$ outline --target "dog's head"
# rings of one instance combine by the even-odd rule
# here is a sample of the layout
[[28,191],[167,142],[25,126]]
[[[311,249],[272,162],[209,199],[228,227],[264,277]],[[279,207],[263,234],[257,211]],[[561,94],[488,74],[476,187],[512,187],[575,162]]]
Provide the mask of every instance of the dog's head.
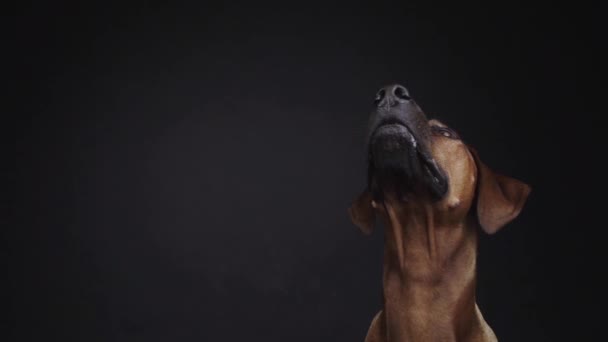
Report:
[[495,173],[481,161],[476,151],[465,143],[454,130],[438,120],[429,120],[404,87],[399,85],[390,85],[381,89],[377,94],[369,121],[366,141],[368,153],[368,183],[366,189],[352,204],[349,211],[353,223],[366,233],[371,233],[375,220],[375,210],[382,210],[382,202],[389,198],[405,203],[422,203],[431,205],[433,209],[449,220],[461,221],[474,211],[480,226],[485,232],[492,234],[518,216],[531,190],[527,184],[513,178]]

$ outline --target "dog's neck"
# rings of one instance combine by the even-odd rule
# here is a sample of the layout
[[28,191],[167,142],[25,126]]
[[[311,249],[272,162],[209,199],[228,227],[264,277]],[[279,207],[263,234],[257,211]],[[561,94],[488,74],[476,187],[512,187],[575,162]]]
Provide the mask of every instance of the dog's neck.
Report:
[[476,231],[467,226],[467,222],[451,222],[435,212],[430,203],[402,202],[394,200],[388,200],[383,203],[385,212],[382,216],[385,227],[385,253],[383,281],[387,332],[390,341],[448,341],[475,340],[474,336],[479,335],[485,323],[477,307],[475,299],[475,277],[477,238]]

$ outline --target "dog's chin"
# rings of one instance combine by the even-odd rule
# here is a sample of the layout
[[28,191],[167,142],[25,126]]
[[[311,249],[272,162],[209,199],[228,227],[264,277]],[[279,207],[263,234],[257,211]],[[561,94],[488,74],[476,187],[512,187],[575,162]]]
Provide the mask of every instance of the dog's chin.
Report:
[[382,198],[384,193],[389,192],[404,200],[410,200],[419,197],[429,197],[434,200],[438,200],[444,197],[447,192],[447,186],[448,182],[444,172],[440,169],[431,156],[424,153],[419,143],[406,127],[398,125],[387,125],[387,127],[380,127],[374,135],[370,142],[369,149],[370,155],[368,173],[369,186],[377,199]]

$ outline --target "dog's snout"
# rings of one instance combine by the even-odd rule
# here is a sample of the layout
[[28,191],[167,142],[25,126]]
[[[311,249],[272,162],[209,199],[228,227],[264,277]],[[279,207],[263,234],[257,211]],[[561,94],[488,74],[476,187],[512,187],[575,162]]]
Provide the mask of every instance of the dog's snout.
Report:
[[375,101],[376,104],[378,104],[383,101],[386,94],[386,92],[385,88],[381,88],[376,94]]
[[395,85],[393,88],[392,92],[394,96],[401,100],[410,100],[410,98],[408,90],[404,87],[400,85]]
[[382,88],[376,93],[375,104],[379,107],[391,107],[403,102],[411,100],[408,90],[404,87],[398,84],[392,84],[394,85],[389,85]]

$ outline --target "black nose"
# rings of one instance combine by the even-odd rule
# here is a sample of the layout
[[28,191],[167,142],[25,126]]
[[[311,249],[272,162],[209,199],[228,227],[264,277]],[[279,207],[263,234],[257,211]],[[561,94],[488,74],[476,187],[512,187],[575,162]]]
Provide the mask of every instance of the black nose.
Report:
[[394,85],[389,85],[382,88],[377,92],[374,103],[379,107],[391,107],[396,105],[410,100],[411,99],[408,90],[404,87],[398,84],[392,84]]

